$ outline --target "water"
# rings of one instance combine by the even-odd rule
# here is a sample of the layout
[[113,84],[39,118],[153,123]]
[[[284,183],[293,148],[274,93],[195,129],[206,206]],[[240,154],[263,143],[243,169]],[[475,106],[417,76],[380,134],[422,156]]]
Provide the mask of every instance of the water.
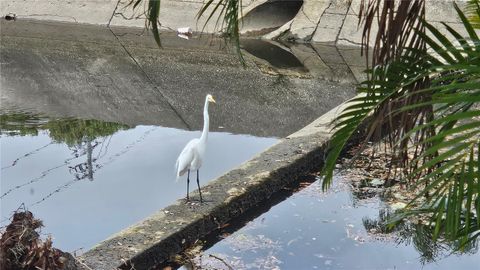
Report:
[[[30,210],[45,223],[42,235],[52,234],[55,247],[68,251],[85,249],[186,195],[185,181],[175,182],[173,168],[177,156],[187,141],[199,136],[202,123],[201,106],[206,93],[212,93],[218,104],[211,108],[211,131],[206,160],[200,174],[203,185],[305,125],[353,95],[353,83],[362,79],[361,72],[364,68],[355,49],[323,45],[285,44],[255,40],[243,40],[242,45],[248,64],[246,68],[240,65],[237,58],[217,42],[196,37],[186,41],[174,36],[162,35],[163,50],[159,50],[151,37],[140,34],[131,29],[113,29],[117,38],[107,29],[93,26],[19,21],[2,26],[1,50],[2,80],[0,123],[1,165],[1,226],[5,226],[12,211],[21,206]],[[426,269],[476,268],[480,262],[476,248],[468,250],[473,255],[451,256],[423,266],[421,262],[444,257],[451,249],[446,243],[436,247],[430,240],[428,229],[417,227],[401,227],[393,234],[380,234],[376,224],[388,210],[380,198],[353,194],[346,183],[337,178],[336,185],[329,193],[321,193],[318,182],[297,193],[258,217],[236,232],[225,232],[219,241],[194,260],[205,268],[226,268],[220,257],[236,269]]]
[[[143,126],[129,127],[124,125],[93,120],[63,119],[51,119],[23,114],[22,119],[30,119],[17,126],[13,122],[3,123],[1,141],[1,213],[2,225],[5,225],[12,212],[22,204],[44,222],[45,227],[42,231],[44,235],[51,234],[57,247],[67,251],[90,247],[114,233],[146,217],[159,209],[168,205],[177,199],[185,196],[186,185],[184,180],[175,182],[174,171],[175,160],[185,144],[191,139],[200,136],[200,131],[189,131],[157,126]],[[277,139],[217,132],[211,132],[209,138],[208,149],[205,162],[200,172],[201,185],[205,184],[275,143]],[[191,185],[191,191],[197,186]],[[16,114],[16,119],[21,118]]]
[[[203,185],[277,142],[279,138],[289,135],[353,95],[355,90],[350,82],[341,84],[305,76],[316,64],[327,65],[314,56],[315,61],[299,61],[289,48],[277,48],[269,43],[245,42],[245,47],[254,54],[244,67],[221,40],[198,36],[186,41],[171,34],[162,34],[163,49],[159,49],[152,37],[137,29],[114,28],[115,36],[107,28],[88,25],[19,20],[12,24],[2,24],[0,59],[2,64],[0,101],[1,147],[1,226],[5,226],[11,213],[22,205],[44,222],[43,235],[52,234],[54,246],[67,251],[90,248],[98,242],[184,196],[186,191],[185,181],[174,182],[174,163],[183,146],[192,138],[199,137],[203,122],[201,111],[206,94],[213,94],[218,104],[210,107],[210,135],[206,160],[199,175]],[[273,64],[274,76],[262,72],[255,62],[260,59]],[[296,70],[296,77],[280,76],[288,68]],[[193,181],[190,191],[197,185]]]
[[[287,199],[256,218],[237,231],[221,233],[218,238],[219,242],[210,247],[199,256],[192,259],[199,269],[229,269],[224,262],[234,269],[475,269],[480,263],[480,255],[475,247],[467,249],[467,253],[460,255],[455,254],[448,256],[453,248],[445,243],[435,245],[431,240],[431,232],[427,228],[403,225],[391,233],[381,233],[381,229],[376,224],[384,219],[388,208],[378,196],[362,199],[353,195],[346,179],[337,176],[334,187],[328,193],[322,193],[320,183],[316,182]],[[187,265],[180,269],[191,269]]]

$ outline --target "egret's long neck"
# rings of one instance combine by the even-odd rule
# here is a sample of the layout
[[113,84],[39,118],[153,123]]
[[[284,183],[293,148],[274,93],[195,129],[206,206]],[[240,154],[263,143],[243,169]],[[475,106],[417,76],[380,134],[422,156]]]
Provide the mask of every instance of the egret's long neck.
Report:
[[206,142],[208,137],[209,127],[209,122],[208,107],[209,105],[208,98],[205,102],[203,115],[204,117],[204,124],[202,134],[200,138],[200,140]]

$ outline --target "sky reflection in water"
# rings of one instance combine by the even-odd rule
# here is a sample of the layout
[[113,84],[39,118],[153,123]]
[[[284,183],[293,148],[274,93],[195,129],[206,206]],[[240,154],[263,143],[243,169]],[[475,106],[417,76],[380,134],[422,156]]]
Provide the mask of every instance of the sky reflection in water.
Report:
[[[402,227],[394,234],[380,234],[367,232],[364,222],[378,220],[386,206],[379,197],[373,197],[360,199],[351,193],[347,180],[337,177],[332,188],[328,193],[323,193],[319,181],[315,182],[310,186],[286,199],[230,235],[220,235],[219,239],[226,237],[192,260],[203,269],[229,269],[219,258],[223,260],[236,270],[247,269],[392,269],[477,269],[480,264],[480,255],[475,248],[460,256],[455,254],[445,257],[452,250],[445,245],[434,247],[429,237],[416,237],[414,230],[407,232]],[[439,260],[422,265],[421,261],[430,256],[432,251]],[[185,270],[190,268],[184,266],[179,269]]]
[[[1,226],[6,225],[8,217],[23,203],[38,218],[43,219],[45,227],[42,232],[53,236],[55,246],[70,252],[80,248],[86,249],[116,232],[142,219],[179,198],[184,198],[186,190],[186,181],[175,182],[174,171],[175,160],[183,147],[190,139],[201,136],[199,131],[189,131],[153,126],[139,126],[130,129],[121,125],[112,135],[87,138],[76,142],[69,133],[68,123],[62,123],[61,128],[54,129],[64,131],[63,142],[52,140],[54,130],[41,129],[24,136],[8,136],[3,125],[1,138]],[[226,133],[215,132],[210,133],[206,160],[200,172],[200,180],[202,185],[235,167],[276,142],[275,138],[261,138],[245,135],[234,135]]]

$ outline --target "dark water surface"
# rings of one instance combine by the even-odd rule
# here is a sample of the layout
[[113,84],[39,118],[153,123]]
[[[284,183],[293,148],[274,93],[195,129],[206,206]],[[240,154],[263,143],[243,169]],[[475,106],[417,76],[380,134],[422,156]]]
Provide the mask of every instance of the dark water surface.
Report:
[[[322,192],[320,182],[316,182],[273,207],[267,212],[259,216],[234,233],[225,233],[219,236],[221,240],[192,260],[199,269],[229,269],[225,263],[234,269],[390,269],[479,269],[480,257],[477,247],[470,248],[462,255],[454,254],[447,256],[453,249],[446,244],[434,245],[431,239],[431,231],[425,228],[406,225],[389,234],[381,233],[380,227],[376,226],[390,209],[377,196],[361,199],[352,194],[347,179],[336,177],[334,186],[326,193]],[[180,269],[192,269],[187,264]]]

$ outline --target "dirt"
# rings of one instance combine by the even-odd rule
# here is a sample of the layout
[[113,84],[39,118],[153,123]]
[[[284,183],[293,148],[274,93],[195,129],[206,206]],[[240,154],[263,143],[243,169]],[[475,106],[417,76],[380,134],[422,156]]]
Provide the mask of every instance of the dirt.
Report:
[[[393,159],[391,150],[385,144],[375,145],[370,144],[362,150],[360,154],[356,154],[357,149],[353,147],[348,153],[337,165],[337,169],[341,175],[350,181],[352,188],[352,192],[359,196],[365,198],[380,196],[390,207],[394,211],[405,208],[419,193],[422,186],[415,186],[415,184],[405,182],[404,174],[403,170],[394,165],[392,161]],[[424,202],[424,198],[417,198],[411,208]]]

